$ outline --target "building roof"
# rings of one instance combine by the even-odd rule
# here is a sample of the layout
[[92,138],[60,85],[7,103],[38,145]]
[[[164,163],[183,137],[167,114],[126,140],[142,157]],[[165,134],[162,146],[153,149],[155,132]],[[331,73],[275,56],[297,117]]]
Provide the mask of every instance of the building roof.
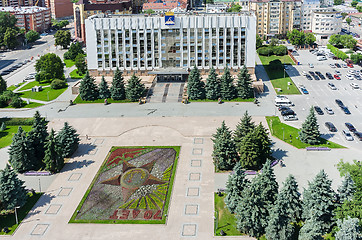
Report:
[[178,8],[176,7],[182,8],[186,8],[187,6],[187,1],[181,0],[171,0],[165,1],[167,0],[161,1],[163,0],[158,0],[151,2],[152,0],[151,1],[143,4],[143,10],[152,9],[152,10],[171,9]]
[[129,9],[131,6],[132,8],[132,0],[121,0],[113,3],[109,2],[105,3],[91,3],[87,0],[80,0],[76,3],[74,4],[79,5],[84,5],[84,10],[87,11],[95,11],[95,10],[104,12],[106,11],[110,11],[114,12],[114,10],[118,10]]
[[33,6],[29,6],[31,7],[1,7],[0,10],[2,12],[10,12],[20,14],[29,14],[33,13],[42,12],[46,10],[49,10],[49,8]]

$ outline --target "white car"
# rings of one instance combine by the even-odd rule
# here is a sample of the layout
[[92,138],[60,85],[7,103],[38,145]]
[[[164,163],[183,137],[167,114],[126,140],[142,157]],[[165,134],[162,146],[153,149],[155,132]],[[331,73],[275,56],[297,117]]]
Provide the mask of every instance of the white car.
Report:
[[332,90],[337,90],[336,86],[332,83],[328,83],[329,88]]
[[355,74],[355,70],[348,70],[348,74],[354,75]]
[[307,72],[306,71],[302,71],[302,75],[305,76],[307,75]]
[[354,139],[350,132],[346,130],[343,130],[342,133],[347,141],[353,141]]
[[309,62],[309,67],[312,68],[314,68],[314,65],[310,63]]
[[335,74],[339,75],[340,77],[342,75],[340,71],[336,70],[335,69]]
[[347,68],[347,65],[346,64],[342,64],[340,65],[344,68]]
[[347,79],[350,80],[354,80],[354,77],[351,75],[346,75]]
[[353,89],[359,89],[359,85],[355,83],[350,83],[350,85],[352,88]]
[[325,112],[326,110],[327,114],[332,115],[334,114],[334,111],[329,107],[325,107]]
[[298,120],[298,117],[295,115],[285,115],[287,116],[283,116],[284,121],[294,121]]
[[333,64],[329,64],[329,65],[331,68],[335,68],[337,67]]

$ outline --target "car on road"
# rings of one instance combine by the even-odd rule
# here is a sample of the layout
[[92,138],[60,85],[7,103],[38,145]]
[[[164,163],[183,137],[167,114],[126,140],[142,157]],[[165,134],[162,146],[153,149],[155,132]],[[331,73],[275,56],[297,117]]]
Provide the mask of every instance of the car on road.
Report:
[[354,135],[358,140],[362,141],[362,133],[360,132],[355,132],[353,133]]
[[355,67],[352,65],[354,64],[349,63],[346,65],[351,68]]
[[336,73],[334,76],[335,79],[340,80],[341,80],[340,75],[339,77]]
[[309,94],[308,90],[304,87],[300,87],[300,91],[301,90],[303,94]]
[[351,113],[348,108],[349,107],[343,106],[341,108],[344,113],[348,115],[352,114]]
[[337,67],[333,64],[330,64],[328,65],[332,68],[333,68]]
[[332,83],[328,83],[328,87],[332,90],[337,90],[336,86]]
[[295,115],[285,115],[287,116],[283,116],[283,119],[286,121],[294,121],[298,120],[298,117]]
[[329,107],[325,107],[325,110],[327,114],[332,115],[334,114],[334,111]]
[[353,89],[359,89],[359,85],[355,83],[351,82],[353,83],[350,83],[350,85],[352,88]]
[[305,76],[308,80],[312,80],[312,77],[309,75],[305,75]]
[[326,76],[327,78],[331,80],[333,80],[334,79],[332,74],[328,72],[327,71]]
[[353,133],[357,131],[355,127],[350,123],[346,122],[345,125],[348,129],[349,131]]
[[325,125],[330,132],[337,132],[337,130],[333,123],[329,122],[325,122]]
[[314,110],[316,111],[318,115],[324,115],[324,113],[320,107],[318,106],[314,106]]
[[336,104],[340,107],[343,107],[344,106],[343,102],[339,99],[337,99],[335,100]]
[[335,65],[337,68],[341,68],[341,65],[337,63],[335,63]]
[[310,63],[309,62],[309,67],[312,68],[314,68],[314,65]]
[[286,110],[281,112],[282,117],[283,116],[292,115],[296,115],[294,111],[290,109],[291,110]]
[[354,139],[350,132],[346,130],[343,130],[342,133],[347,141],[353,141]]

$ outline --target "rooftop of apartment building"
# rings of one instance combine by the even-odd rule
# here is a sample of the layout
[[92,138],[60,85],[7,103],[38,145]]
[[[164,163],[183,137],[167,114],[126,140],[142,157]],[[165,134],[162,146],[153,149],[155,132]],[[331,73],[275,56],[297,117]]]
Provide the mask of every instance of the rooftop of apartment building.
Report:
[[144,10],[151,9],[172,9],[178,7],[182,8],[186,8],[187,6],[187,1],[183,0],[167,0],[169,1],[164,0],[160,0],[152,1],[152,0],[148,2],[143,4],[143,8]]
[[257,3],[261,3],[265,2],[263,3],[274,2],[302,2],[302,0],[250,0],[250,2]]
[[84,4],[84,10],[87,11],[98,10],[105,11],[110,10],[108,11],[113,11],[117,9],[127,9],[132,6],[132,0],[126,0],[108,1],[94,3],[87,0],[80,0],[76,3],[75,4],[77,5]]
[[40,12],[44,11],[48,9],[50,9],[49,8],[33,6],[29,6],[31,7],[2,7],[1,6],[0,11],[5,12],[10,12],[20,14],[28,14]]
[[313,10],[314,13],[321,14],[332,14],[339,13],[341,12],[337,10],[329,7],[330,8],[317,8]]

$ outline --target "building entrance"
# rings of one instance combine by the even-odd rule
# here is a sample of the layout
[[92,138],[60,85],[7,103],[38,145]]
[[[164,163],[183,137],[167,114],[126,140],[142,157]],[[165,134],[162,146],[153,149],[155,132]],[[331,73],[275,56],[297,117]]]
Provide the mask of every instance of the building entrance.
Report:
[[183,70],[178,70],[164,69],[166,70],[154,71],[148,73],[151,74],[155,74],[156,76],[156,81],[159,82],[186,82],[188,77],[188,71],[181,69]]

